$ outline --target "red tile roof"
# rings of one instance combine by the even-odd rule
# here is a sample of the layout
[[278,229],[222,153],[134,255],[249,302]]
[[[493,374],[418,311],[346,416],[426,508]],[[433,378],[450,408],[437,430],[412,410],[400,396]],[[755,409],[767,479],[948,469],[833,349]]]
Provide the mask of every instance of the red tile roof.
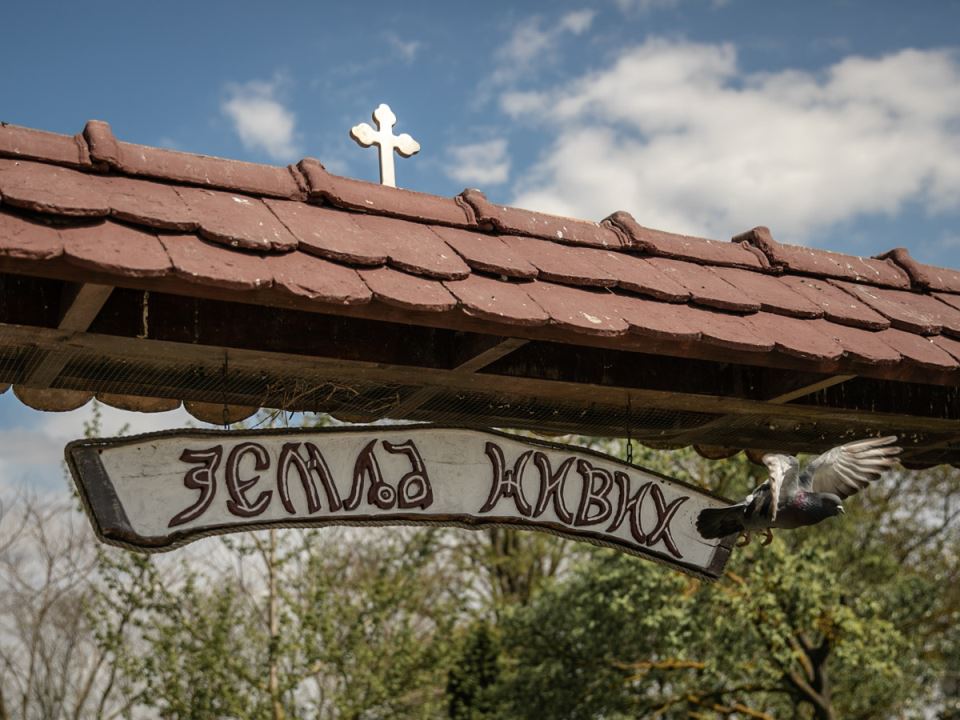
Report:
[[752,354],[758,366],[780,356],[819,370],[868,374],[900,367],[930,373],[931,384],[958,384],[960,367],[960,272],[917,263],[901,248],[871,259],[778,243],[762,226],[724,242],[647,229],[623,211],[599,223],[553,216],[490,203],[477,189],[446,198],[337,177],[310,158],[287,168],[252,164],[118,142],[105,122],[91,121],[80,136],[70,137],[5,125],[0,128],[0,267],[19,274],[51,275],[42,269],[55,262],[96,272],[98,278],[137,288],[137,278],[168,279],[230,291],[261,304],[297,302],[297,307],[333,312],[338,305],[370,305],[366,317],[376,317],[378,303],[434,316],[433,325],[455,327],[458,316],[478,319],[491,332],[509,335],[522,326],[524,336],[578,344],[588,337],[624,338],[626,350],[644,349],[644,339],[654,340],[657,353],[683,355],[694,347],[699,358],[722,360],[727,350]]

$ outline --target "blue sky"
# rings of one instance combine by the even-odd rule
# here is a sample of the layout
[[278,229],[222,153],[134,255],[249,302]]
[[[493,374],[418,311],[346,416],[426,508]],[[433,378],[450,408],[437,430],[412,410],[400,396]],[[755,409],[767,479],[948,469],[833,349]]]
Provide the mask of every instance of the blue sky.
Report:
[[[8,3],[4,9],[0,64],[0,121],[73,134],[90,118],[107,120],[122,140],[232,158],[283,164],[313,155],[334,172],[369,180],[377,179],[376,151],[359,149],[348,137],[348,129],[387,101],[399,117],[397,132],[411,133],[424,148],[417,157],[397,162],[400,186],[451,196],[467,186],[481,187],[493,201],[597,220],[620,208],[630,211],[642,225],[724,239],[757,224],[769,225],[778,240],[867,255],[903,245],[925,263],[960,266],[960,0],[786,2],[735,0],[608,0],[604,2],[449,3],[215,2],[91,2]],[[56,417],[26,410],[8,393],[0,398],[0,483],[58,483],[61,443],[77,433],[85,412]],[[145,421],[111,412],[109,422],[143,428]],[[183,421],[177,416],[149,419],[150,428]]]

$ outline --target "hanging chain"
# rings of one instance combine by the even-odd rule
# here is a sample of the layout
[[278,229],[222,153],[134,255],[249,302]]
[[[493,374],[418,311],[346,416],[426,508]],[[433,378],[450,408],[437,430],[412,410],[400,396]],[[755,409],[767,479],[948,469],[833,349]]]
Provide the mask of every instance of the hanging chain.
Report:
[[224,351],[224,359],[222,371],[222,399],[223,403],[222,418],[222,422],[225,430],[229,430],[230,423],[228,422],[229,416],[227,398],[228,357],[227,351]]
[[627,416],[626,433],[627,437],[626,458],[626,462],[631,465],[633,464],[633,450],[632,427],[632,415],[631,400],[628,394],[627,403]]

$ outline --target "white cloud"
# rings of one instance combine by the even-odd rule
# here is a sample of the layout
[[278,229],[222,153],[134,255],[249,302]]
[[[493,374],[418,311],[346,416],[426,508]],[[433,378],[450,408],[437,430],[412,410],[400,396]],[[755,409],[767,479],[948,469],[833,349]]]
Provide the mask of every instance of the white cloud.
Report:
[[[681,4],[681,0],[615,0],[615,3],[621,12],[629,14],[645,14],[660,10],[673,9],[677,7]],[[715,9],[726,6],[730,0],[709,0],[709,4]]]
[[739,69],[734,46],[650,40],[626,51],[609,67],[583,76],[551,91],[503,93],[500,106],[514,118],[543,123],[555,136],[540,162],[517,183],[516,205],[596,220],[616,209],[630,210],[640,223],[677,231],[724,237],[758,224],[769,224],[780,238],[800,242],[815,230],[862,214],[895,213],[908,201],[920,203],[933,212],[957,207],[960,196],[960,62],[948,51],[906,50],[879,58],[849,57],[818,74],[795,70],[750,74]]
[[294,138],[296,119],[295,114],[275,98],[281,79],[276,79],[271,82],[253,81],[243,84],[230,86],[228,90],[229,98],[222,103],[221,109],[231,121],[242,143],[247,149],[264,152],[273,159],[281,162],[295,159],[300,154]]
[[556,60],[558,47],[567,34],[579,36],[589,29],[595,16],[594,10],[584,9],[565,14],[554,24],[545,26],[541,16],[534,16],[524,19],[516,25],[507,42],[496,51],[495,56],[497,64],[490,78],[490,84],[497,86],[509,85],[524,77],[534,73],[537,68],[551,64]]
[[451,160],[445,169],[446,174],[453,179],[466,184],[480,186],[499,184],[507,181],[510,169],[510,159],[507,153],[507,143],[505,139],[496,139],[458,147],[448,150]]
[[407,41],[400,38],[396,33],[388,32],[384,36],[388,44],[399,57],[405,62],[409,64],[414,60],[421,47],[421,43],[415,40]]
[[[41,492],[58,491],[63,487],[63,449],[68,442],[83,437],[83,424],[91,419],[91,405],[73,411],[61,413],[44,413],[38,411],[34,414],[38,421],[30,427],[13,427],[0,429],[0,446],[5,449],[0,461],[0,494],[9,489],[25,487]],[[183,409],[162,413],[139,413],[124,411],[101,405],[102,436],[114,436],[124,429],[128,435],[186,426],[191,423],[198,425]],[[11,395],[3,398],[2,402],[17,402]]]

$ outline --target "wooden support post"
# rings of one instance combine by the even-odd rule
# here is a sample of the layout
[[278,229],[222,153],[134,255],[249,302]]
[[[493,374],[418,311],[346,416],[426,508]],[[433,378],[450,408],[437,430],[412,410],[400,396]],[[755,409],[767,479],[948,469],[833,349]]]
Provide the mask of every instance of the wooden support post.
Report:
[[[58,329],[75,332],[85,332],[91,325],[114,289],[110,286],[88,283],[65,286]],[[42,354],[29,371],[21,384],[32,388],[48,388],[56,379],[67,363],[66,355],[48,352]]]

